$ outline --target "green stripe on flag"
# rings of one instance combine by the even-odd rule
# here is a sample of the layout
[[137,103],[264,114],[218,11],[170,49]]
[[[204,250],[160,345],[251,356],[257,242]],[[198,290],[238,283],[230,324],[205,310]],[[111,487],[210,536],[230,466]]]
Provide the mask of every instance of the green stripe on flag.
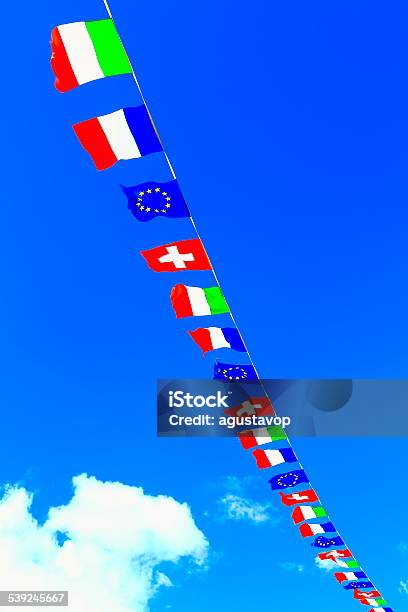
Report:
[[355,560],[351,560],[349,561],[345,561],[346,564],[348,568],[352,569],[357,568],[359,567],[359,563]]
[[267,429],[272,441],[275,441],[286,440],[287,438],[286,434],[283,428],[279,426],[271,426],[267,427]]
[[112,19],[105,20],[93,21],[85,22],[86,28],[94,46],[96,55],[102,71],[105,76],[111,76],[133,72]]
[[229,312],[229,308],[227,303],[219,287],[209,287],[204,289],[205,297],[209,305],[212,314],[220,314]]
[[327,515],[327,513],[323,507],[314,507],[313,510],[315,514],[316,518],[326,517]]

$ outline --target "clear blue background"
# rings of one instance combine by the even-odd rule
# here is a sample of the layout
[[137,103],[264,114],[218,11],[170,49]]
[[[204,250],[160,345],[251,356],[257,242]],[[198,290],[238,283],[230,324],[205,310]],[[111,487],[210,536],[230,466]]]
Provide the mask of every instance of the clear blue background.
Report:
[[[325,3],[210,0],[206,3],[112,0],[112,10],[165,144],[228,299],[263,377],[406,377],[408,333],[406,275],[408,259],[407,222],[408,163],[407,8],[402,1],[384,5],[360,0]],[[3,56],[1,226],[2,297],[0,306],[2,442],[0,446],[0,482],[20,482],[37,493],[34,509],[40,519],[49,506],[67,501],[71,494],[70,478],[81,472],[145,487],[148,493],[168,493],[191,504],[196,521],[210,539],[214,557],[207,573],[185,579],[169,571],[178,587],[165,590],[151,606],[156,611],[170,603],[176,611],[237,610],[269,607],[287,612],[309,609],[319,612],[359,608],[328,575],[314,567],[312,555],[286,517],[275,526],[217,522],[206,515],[222,492],[222,477],[257,475],[256,468],[233,440],[157,440],[155,436],[155,381],[161,377],[209,377],[212,370],[212,356],[203,359],[185,332],[192,322],[176,322],[167,299],[172,283],[209,284],[208,273],[157,275],[148,270],[137,251],[165,242],[193,236],[188,222],[161,219],[142,225],[129,214],[117,184],[170,178],[160,154],[119,165],[99,174],[76,141],[70,124],[140,102],[130,77],[118,77],[87,85],[63,96],[54,91],[48,62],[50,29],[57,24],[107,16],[100,0],[73,0],[22,5],[10,3],[4,8],[1,46]],[[405,609],[407,596],[398,592],[399,579],[408,575],[408,563],[397,545],[406,539],[406,440],[352,440],[296,440],[295,447],[338,528],[395,609]],[[286,561],[306,564],[304,573],[285,572],[279,564]],[[261,480],[256,495],[259,501],[275,500]]]

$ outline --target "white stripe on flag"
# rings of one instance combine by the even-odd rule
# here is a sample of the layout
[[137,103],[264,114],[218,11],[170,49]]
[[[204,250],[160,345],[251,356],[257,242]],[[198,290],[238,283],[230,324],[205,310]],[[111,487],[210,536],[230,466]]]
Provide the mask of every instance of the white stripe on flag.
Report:
[[278,465],[285,462],[283,457],[279,450],[273,449],[268,449],[264,451],[268,459],[272,466]]
[[301,511],[305,520],[310,519],[316,518],[316,517],[311,507],[309,506],[300,506]]
[[193,316],[211,315],[211,311],[208,303],[206,299],[204,290],[198,287],[194,287],[186,286],[188,297],[191,305]]
[[72,68],[79,85],[90,81],[99,79],[104,77],[97,58],[93,44],[87,30],[84,22],[77,22],[59,26],[58,29]]
[[210,334],[210,338],[213,349],[224,348],[231,348],[231,345],[226,340],[223,333],[221,328],[217,327],[209,327],[208,330]]
[[128,126],[123,110],[120,109],[112,113],[98,117],[98,119],[114,153],[117,159],[127,160],[128,159],[139,158],[141,155],[133,136]]
[[268,432],[267,428],[261,428],[253,430],[252,430],[256,441],[258,446],[266,444],[271,442],[271,437]]

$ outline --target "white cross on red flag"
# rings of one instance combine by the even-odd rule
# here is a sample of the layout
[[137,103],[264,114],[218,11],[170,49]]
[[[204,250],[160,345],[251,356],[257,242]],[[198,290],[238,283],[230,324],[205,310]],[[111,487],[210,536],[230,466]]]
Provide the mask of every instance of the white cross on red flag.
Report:
[[174,272],[186,270],[211,270],[212,267],[201,241],[198,237],[197,239],[184,240],[159,246],[152,249],[140,252],[150,269],[157,272]]

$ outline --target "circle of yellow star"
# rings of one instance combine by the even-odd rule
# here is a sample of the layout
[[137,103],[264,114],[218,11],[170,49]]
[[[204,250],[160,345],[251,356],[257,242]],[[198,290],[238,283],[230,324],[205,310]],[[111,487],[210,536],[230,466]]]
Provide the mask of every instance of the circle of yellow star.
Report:
[[151,188],[139,192],[136,204],[140,211],[151,212],[152,208],[144,204],[143,203],[146,196],[148,200],[150,195],[154,193],[159,194],[164,198],[165,204],[163,208],[154,208],[154,213],[161,213],[165,214],[171,206],[171,198],[166,191],[162,191],[161,187],[155,187],[154,190]]

